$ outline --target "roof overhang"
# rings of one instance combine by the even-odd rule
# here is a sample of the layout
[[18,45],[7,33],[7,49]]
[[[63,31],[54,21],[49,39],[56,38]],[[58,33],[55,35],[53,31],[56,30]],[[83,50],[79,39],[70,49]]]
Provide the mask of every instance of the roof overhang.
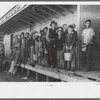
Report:
[[[46,23],[47,21],[51,21],[53,17],[54,18],[58,18],[58,16],[62,16],[65,17],[66,13],[70,13],[72,14],[76,11],[77,7],[76,5],[22,5],[20,9],[20,6],[18,11],[18,6],[19,6],[21,5],[17,5],[13,8],[6,14],[0,19],[0,32],[7,33],[11,33],[16,32],[16,31],[21,29],[27,27],[34,25],[36,23],[43,24],[41,23]],[[15,12],[17,13],[14,13]],[[12,13],[14,14],[11,14]]]

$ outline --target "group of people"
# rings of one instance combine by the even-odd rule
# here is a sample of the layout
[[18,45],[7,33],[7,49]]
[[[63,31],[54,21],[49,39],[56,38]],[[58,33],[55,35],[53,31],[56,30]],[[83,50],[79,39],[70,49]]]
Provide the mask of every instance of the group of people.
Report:
[[[74,24],[70,24],[72,25],[67,26],[67,24],[63,24],[62,26],[58,26],[58,24],[54,21],[53,20],[50,24],[50,28],[46,27],[44,27],[42,31],[41,29],[40,32],[35,31],[30,33],[26,32],[25,34],[23,31],[20,35],[16,35],[14,40],[13,51],[14,51],[13,55],[13,60],[11,64],[11,66],[9,70],[10,73],[14,73],[17,71],[15,71],[17,67],[14,68],[13,66],[21,64],[21,63],[26,64],[26,63],[33,64],[38,64],[44,67],[64,69],[71,70],[75,70],[76,66],[76,48],[77,36],[77,32],[75,31],[76,25]],[[68,61],[65,59],[66,53],[69,53],[73,55]]]
[[[50,24],[50,28],[46,27],[42,28],[44,29],[39,31],[41,32],[35,31],[30,33],[28,32],[24,33],[23,31],[20,35],[16,35],[14,40],[13,47],[12,61],[9,70],[9,72],[14,74],[17,72],[18,66],[23,63],[24,65],[27,63],[33,65],[38,64],[44,67],[55,68],[59,69],[72,70],[72,71],[76,69],[77,63],[77,31],[75,30],[76,26],[77,25],[73,24],[67,26],[67,24],[63,24],[62,26],[58,26],[58,24],[54,21],[53,20]],[[94,41],[95,32],[94,31],[92,27],[91,29],[91,20],[86,20],[85,25],[86,26],[84,30],[82,32],[82,46],[81,50],[82,52],[82,58],[81,62],[82,66],[82,69],[88,70],[90,65],[92,61],[92,59],[91,59]]]

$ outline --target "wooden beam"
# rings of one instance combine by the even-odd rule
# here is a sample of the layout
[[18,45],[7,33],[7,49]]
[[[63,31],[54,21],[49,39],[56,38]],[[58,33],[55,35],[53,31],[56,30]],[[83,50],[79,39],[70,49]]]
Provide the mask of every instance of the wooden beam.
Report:
[[41,14],[37,13],[32,7],[32,13],[37,15],[43,18],[48,20],[48,18],[51,22],[53,20],[51,19],[46,17]]
[[[30,14],[27,14],[28,16],[32,17],[31,19],[34,20],[36,22],[36,19],[38,23],[40,23],[41,25],[42,21],[40,21],[40,19]],[[34,19],[33,18],[34,18]],[[35,20],[34,19],[35,19]]]
[[20,29],[23,28],[24,28],[26,27],[22,24],[16,21],[13,21],[14,25],[15,23],[17,27],[18,25]]
[[11,25],[13,27],[19,28],[19,26],[17,25],[14,26],[13,24],[15,23],[11,24],[10,22],[9,25]]
[[5,28],[6,32],[10,32],[9,33],[13,32],[18,28],[13,26],[15,25],[13,25],[10,23],[9,22],[8,27],[6,25]]
[[23,28],[27,27],[27,25],[20,23],[16,18],[12,19],[15,20],[16,23],[21,24],[19,25]]
[[[31,18],[30,16],[23,16],[35,22],[42,23],[36,19],[32,19],[35,17]],[[36,22],[36,20],[37,20],[37,21]]]
[[46,14],[50,16],[50,17],[54,17],[58,19],[58,17],[47,12],[42,9],[38,8],[37,9]]
[[34,13],[41,17],[48,20],[52,21],[52,19],[46,17],[36,12]]
[[27,20],[24,20],[20,18],[19,20],[29,25],[35,25],[31,23],[26,21]]
[[71,5],[72,7],[77,8],[77,6],[73,5]]
[[64,16],[62,14],[50,7],[45,5],[44,7],[45,7],[55,13],[59,15],[60,15]]
[[65,11],[67,10],[68,11],[73,14],[73,11],[69,10],[67,7],[67,9],[64,7],[59,5],[57,6]]

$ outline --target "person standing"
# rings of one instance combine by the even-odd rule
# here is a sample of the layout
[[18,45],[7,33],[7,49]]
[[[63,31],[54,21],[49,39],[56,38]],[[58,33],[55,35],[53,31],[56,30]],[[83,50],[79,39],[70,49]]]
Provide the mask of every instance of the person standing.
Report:
[[5,56],[4,51],[2,47],[0,47],[0,71],[2,71],[2,67],[5,60]]
[[16,74],[17,71],[19,66],[20,66],[20,44],[16,44],[15,46],[15,50],[13,54],[13,57],[10,68],[8,72],[14,74]]
[[49,33],[48,27],[44,27],[43,31],[44,33],[43,40],[42,38],[43,43],[44,55],[44,65],[47,66],[48,66],[49,62],[48,55],[49,55],[48,42],[46,36],[47,38],[48,31]]
[[21,57],[22,63],[26,64],[24,63],[26,63],[26,58],[25,60],[26,55],[25,57],[26,53],[26,40],[24,34],[24,32],[22,32],[21,35]]
[[31,37],[31,62],[35,62],[33,60],[33,55],[35,52],[35,36],[33,31],[31,34],[32,39]]
[[57,26],[56,28],[57,24],[55,21],[52,21],[50,25],[51,27],[49,30],[48,38],[49,40],[49,56],[50,64],[51,68],[56,68],[57,62],[57,54],[56,45],[56,41],[55,43],[57,36],[56,30]]
[[63,28],[62,27],[58,27],[56,31],[58,35],[56,41],[56,43],[57,47],[56,45],[57,49],[57,68],[64,68],[64,53],[63,48],[64,44],[63,35]]
[[73,26],[71,25],[69,25],[68,28],[68,34],[66,36],[65,40],[65,44],[64,51],[71,54],[72,55],[71,59],[67,61],[67,67],[66,65],[67,70],[75,70],[75,50],[76,44],[75,46],[77,38],[76,37]]
[[25,59],[26,57],[26,62],[29,62],[30,60],[30,53],[31,41],[30,35],[27,31],[26,34],[26,55]]
[[62,26],[63,30],[63,40],[65,43],[65,38],[68,32],[67,24],[63,24]]
[[95,34],[94,30],[91,26],[91,20],[86,20],[85,24],[85,28],[82,32],[82,68],[85,72],[86,71],[90,70],[90,68],[92,60],[93,47]]

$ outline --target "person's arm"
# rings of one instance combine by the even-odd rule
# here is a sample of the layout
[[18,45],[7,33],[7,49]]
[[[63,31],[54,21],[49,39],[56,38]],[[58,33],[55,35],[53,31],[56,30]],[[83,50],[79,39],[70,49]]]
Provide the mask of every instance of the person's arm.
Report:
[[73,40],[71,45],[70,48],[71,50],[75,44],[77,40],[77,33],[74,32],[73,35],[74,33],[73,38]]
[[49,43],[50,40],[49,39],[49,30],[46,34],[46,39]]
[[82,48],[86,46],[83,44],[84,42],[84,32],[82,30],[81,40],[81,44]]
[[65,41],[65,47],[67,51],[68,49],[67,40],[67,36],[66,34]]
[[91,29],[91,37],[87,44],[84,46],[87,46],[91,41],[92,43],[93,38],[94,40],[95,33],[93,29]]
[[17,63],[19,59],[20,53],[19,51],[16,51],[15,56],[15,62]]

